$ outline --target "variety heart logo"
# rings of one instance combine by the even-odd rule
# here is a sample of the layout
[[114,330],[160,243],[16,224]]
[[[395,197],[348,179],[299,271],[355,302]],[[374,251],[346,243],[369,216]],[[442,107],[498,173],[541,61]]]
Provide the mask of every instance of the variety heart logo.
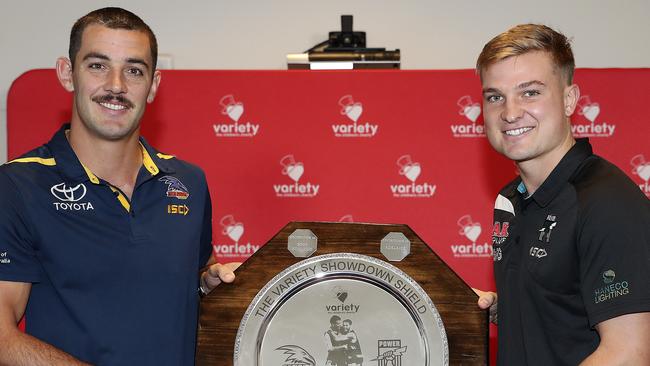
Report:
[[468,119],[474,123],[478,118],[481,112],[481,110],[480,106],[477,102],[476,104],[463,107],[463,113]]
[[581,111],[585,118],[589,120],[590,122],[594,122],[600,112],[600,109],[599,104],[595,103],[583,106]]
[[404,174],[411,182],[415,182],[421,173],[421,168],[418,162],[414,164],[408,165],[404,167]]
[[240,239],[244,232],[244,228],[243,224],[239,223],[236,224],[227,226],[225,230],[226,230],[227,234],[231,239],[237,243],[238,243]]
[[480,234],[482,229],[481,228],[480,223],[474,223],[474,224],[463,227],[463,232],[466,237],[472,242],[475,243],[478,238]]
[[235,122],[238,122],[239,118],[240,118],[244,111],[244,107],[242,103],[236,103],[238,104],[228,105],[226,108],[226,112],[229,117]]
[[300,163],[296,163],[298,164],[292,164],[288,166],[287,165],[286,171],[287,169],[287,175],[296,182],[298,182],[298,181],[303,174],[304,172],[304,166]]
[[635,168],[635,170],[636,174],[640,176],[643,180],[647,182],[650,178],[650,163],[646,163],[645,165],[640,165]]
[[358,102],[353,104],[345,106],[345,112],[346,116],[354,122],[356,123],[360,117],[363,111],[363,108],[361,103]]
[[336,295],[336,296],[341,302],[345,302],[348,296],[348,293],[346,292],[338,292]]

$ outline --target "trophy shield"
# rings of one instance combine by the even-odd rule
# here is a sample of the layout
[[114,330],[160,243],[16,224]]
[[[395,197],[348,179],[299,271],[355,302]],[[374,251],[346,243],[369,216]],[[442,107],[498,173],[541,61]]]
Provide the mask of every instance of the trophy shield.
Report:
[[363,365],[394,366],[431,366],[457,364],[485,365],[488,361],[488,323],[487,312],[477,307],[475,294],[408,226],[347,223],[317,223],[295,222],[287,225],[238,269],[235,284],[218,287],[201,302],[196,358],[197,365],[270,366]]

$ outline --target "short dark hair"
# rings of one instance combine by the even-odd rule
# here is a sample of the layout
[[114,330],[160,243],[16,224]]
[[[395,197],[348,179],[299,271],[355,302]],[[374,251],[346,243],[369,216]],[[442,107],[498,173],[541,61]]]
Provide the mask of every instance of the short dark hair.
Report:
[[342,321],[344,322],[342,323],[348,323],[350,326],[352,323],[351,319],[346,319]]
[[94,10],[76,21],[71,30],[69,48],[69,58],[74,68],[75,58],[81,46],[83,31],[90,25],[97,24],[112,29],[120,29],[138,31],[144,32],[148,36],[152,61],[152,73],[156,69],[158,50],[157,41],[153,32],[147,24],[139,17],[130,11],[116,7],[108,7],[100,9]]
[[337,315],[333,315],[330,319],[330,324],[333,324],[338,321],[341,321],[341,317]]
[[561,33],[554,30],[547,26],[539,24],[520,24],[496,36],[485,45],[477,61],[476,68],[478,73],[482,78],[482,72],[488,67],[497,62],[513,56],[518,56],[533,51],[539,51],[548,52],[551,56],[555,65],[562,73],[566,80],[567,84],[572,84],[575,65],[574,56],[571,48],[570,41],[566,36]]

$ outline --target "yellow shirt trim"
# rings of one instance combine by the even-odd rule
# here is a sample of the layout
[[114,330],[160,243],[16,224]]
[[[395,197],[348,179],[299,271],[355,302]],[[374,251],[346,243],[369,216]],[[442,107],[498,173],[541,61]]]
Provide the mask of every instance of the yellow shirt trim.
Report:
[[7,164],[14,163],[31,163],[33,162],[48,166],[55,166],[56,162],[54,158],[47,158],[31,157],[27,157],[25,158],[20,158],[7,162]]
[[156,165],[147,151],[141,143],[140,145],[142,149],[143,163],[145,167],[151,174],[153,176],[159,173],[159,169]]
[[127,198],[123,195],[121,191],[120,191],[116,188],[110,185],[109,184],[110,189],[114,192],[118,194],[117,196],[118,200],[121,204],[126,210],[128,212],[130,212],[130,204]]

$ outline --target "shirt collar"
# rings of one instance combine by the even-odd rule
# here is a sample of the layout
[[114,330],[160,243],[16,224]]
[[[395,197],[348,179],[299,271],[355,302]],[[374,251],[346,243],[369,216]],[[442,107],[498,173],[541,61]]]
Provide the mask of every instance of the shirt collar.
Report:
[[[99,184],[99,178],[80,162],[70,145],[65,132],[70,129],[70,124],[64,124],[54,135],[47,145],[55,158],[59,171],[68,179],[73,182],[80,182],[88,180],[95,184]],[[144,138],[140,136],[139,140],[143,156],[143,166],[153,177],[161,172],[168,174],[173,173],[174,171],[169,160],[174,156],[163,154],[154,149]]]
[[531,198],[535,200],[539,206],[544,207],[550,203],[564,187],[564,183],[568,182],[575,172],[581,165],[583,161],[593,154],[592,148],[587,138],[576,139],[576,142],[560,161],[540,187],[535,191]]

